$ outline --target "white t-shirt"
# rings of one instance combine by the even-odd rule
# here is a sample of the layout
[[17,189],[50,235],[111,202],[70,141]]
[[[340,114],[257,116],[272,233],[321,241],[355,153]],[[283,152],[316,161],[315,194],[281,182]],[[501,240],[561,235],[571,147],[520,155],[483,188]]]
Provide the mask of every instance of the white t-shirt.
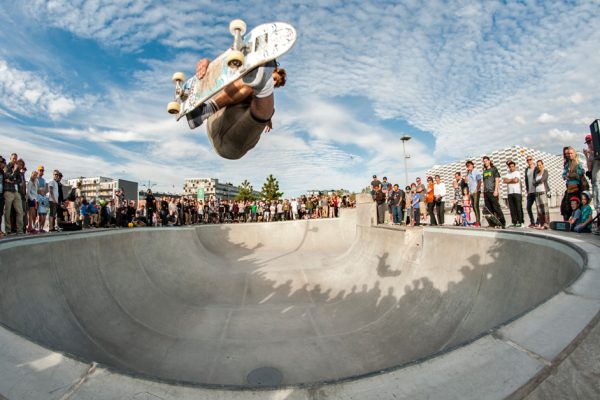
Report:
[[[507,186],[507,193],[510,194],[521,194],[521,185],[520,181],[517,183],[508,183]],[[515,170],[514,172],[510,172],[506,174],[504,178],[509,179],[519,178],[520,180],[520,175],[518,171]]]
[[434,195],[435,197],[439,196],[441,199],[441,201],[443,201],[445,196],[446,196],[446,188],[444,183],[442,182],[438,183],[440,184],[434,184]]
[[58,184],[54,179],[47,181],[48,191],[48,198],[50,202],[58,203]]

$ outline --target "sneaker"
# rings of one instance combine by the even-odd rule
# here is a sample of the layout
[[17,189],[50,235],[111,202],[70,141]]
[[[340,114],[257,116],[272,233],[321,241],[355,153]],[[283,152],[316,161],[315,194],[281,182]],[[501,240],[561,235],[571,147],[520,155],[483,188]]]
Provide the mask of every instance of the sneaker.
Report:
[[538,227],[534,224],[530,224],[529,223],[528,228],[536,228]]
[[481,224],[478,222],[476,222],[472,225],[476,227],[481,227]]
[[520,228],[523,226],[519,223],[512,225],[516,228]]
[[217,111],[216,106],[213,102],[209,100],[197,108],[186,115],[190,129],[194,129],[202,125],[205,119],[207,119]]

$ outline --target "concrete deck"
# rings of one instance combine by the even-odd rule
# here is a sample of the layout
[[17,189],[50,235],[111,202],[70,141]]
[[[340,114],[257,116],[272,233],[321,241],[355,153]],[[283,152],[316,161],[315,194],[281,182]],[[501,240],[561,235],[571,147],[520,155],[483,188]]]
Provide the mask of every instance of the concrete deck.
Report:
[[[565,377],[578,372],[573,359],[583,342],[594,351],[600,305],[600,250],[591,236],[584,241],[581,236],[457,228],[394,229],[371,226],[372,206],[368,202],[338,219],[279,223],[110,231],[0,242],[0,321],[4,328],[0,328],[0,396],[10,399],[353,399],[422,398],[547,398],[561,385],[556,376],[563,366]],[[251,386],[247,381],[248,373],[264,367],[277,369],[283,380],[273,388]],[[598,389],[588,384],[582,394]],[[598,368],[597,356],[590,367]]]

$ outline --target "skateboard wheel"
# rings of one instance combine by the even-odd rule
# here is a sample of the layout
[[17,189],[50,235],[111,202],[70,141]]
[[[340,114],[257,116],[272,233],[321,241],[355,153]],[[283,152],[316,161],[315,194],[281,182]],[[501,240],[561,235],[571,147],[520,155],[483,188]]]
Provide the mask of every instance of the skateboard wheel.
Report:
[[230,22],[229,29],[231,34],[235,36],[236,30],[240,30],[240,35],[244,35],[246,31],[246,24],[243,20],[239,19],[235,19]]
[[180,104],[177,102],[170,102],[168,105],[167,110],[169,114],[179,114],[180,110]]
[[185,80],[185,74],[181,72],[175,72],[172,77],[172,81],[176,83],[177,82],[184,82]]
[[241,67],[244,63],[244,55],[241,51],[233,50],[235,51],[231,51],[227,57],[227,63],[228,67],[233,68],[237,68]]

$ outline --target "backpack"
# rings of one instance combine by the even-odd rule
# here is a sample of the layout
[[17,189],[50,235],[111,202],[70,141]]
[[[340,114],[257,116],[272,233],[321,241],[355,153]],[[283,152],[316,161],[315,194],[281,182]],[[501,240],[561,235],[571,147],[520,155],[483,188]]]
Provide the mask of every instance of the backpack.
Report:
[[72,188],[69,194],[67,199],[72,202],[76,200],[76,188]]

